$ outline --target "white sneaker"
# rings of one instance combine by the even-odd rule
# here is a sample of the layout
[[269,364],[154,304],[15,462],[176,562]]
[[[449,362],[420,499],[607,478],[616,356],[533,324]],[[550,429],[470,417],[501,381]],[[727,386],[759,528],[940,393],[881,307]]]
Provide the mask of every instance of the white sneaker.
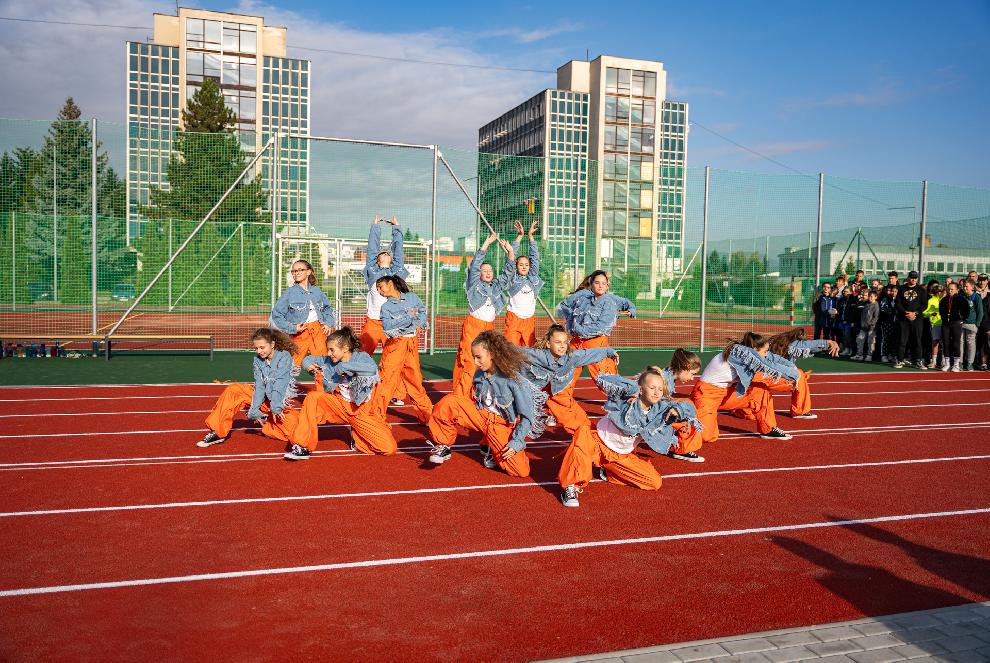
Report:
[[857,354],[857,355],[852,356],[852,360],[857,361],[862,361],[863,359],[863,357],[862,356]]
[[948,370],[951,372],[959,372],[962,370],[961,369],[958,363],[953,363],[950,369]]
[[560,500],[565,507],[575,508],[579,507],[578,493],[582,490],[575,485],[571,484],[563,489],[560,496]]
[[449,446],[441,444],[437,445],[427,441],[432,447],[432,452],[429,458],[429,462],[440,465],[450,459],[452,454],[451,449]]
[[403,400],[396,398],[392,398],[390,401],[390,405],[393,406],[400,407],[405,405],[405,402]]
[[818,415],[811,412],[793,416],[792,418],[797,419],[817,419]]
[[871,362],[873,361],[872,356],[866,356],[863,361],[866,362]]
[[494,457],[491,447],[486,445],[481,445],[482,463],[488,469],[497,469],[499,466]]
[[943,372],[947,372],[951,369],[950,368],[949,364],[945,363],[943,363],[940,370]]

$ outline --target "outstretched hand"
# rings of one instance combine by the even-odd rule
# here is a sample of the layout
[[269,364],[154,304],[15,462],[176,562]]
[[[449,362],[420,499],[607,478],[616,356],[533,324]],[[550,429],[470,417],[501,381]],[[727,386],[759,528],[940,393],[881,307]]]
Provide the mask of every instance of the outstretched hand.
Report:
[[493,232],[484,242],[482,245],[482,250],[487,250],[491,245],[493,243],[498,240],[498,236]]
[[534,220],[531,225],[529,229],[529,240],[533,242],[534,235],[538,228],[539,222]]
[[829,355],[833,357],[837,357],[840,351],[840,345],[835,341],[831,340],[827,340],[827,351]]
[[390,225],[397,226],[399,223],[397,217],[393,216],[387,221]]

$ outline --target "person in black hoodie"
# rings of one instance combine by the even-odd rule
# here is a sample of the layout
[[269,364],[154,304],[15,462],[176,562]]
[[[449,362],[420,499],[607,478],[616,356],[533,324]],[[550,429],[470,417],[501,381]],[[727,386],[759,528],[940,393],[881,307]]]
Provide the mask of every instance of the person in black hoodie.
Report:
[[899,339],[897,360],[894,364],[895,368],[903,367],[908,344],[911,343],[912,355],[917,367],[923,370],[927,368],[924,362],[922,352],[923,320],[922,313],[927,306],[928,293],[918,282],[919,274],[915,271],[911,271],[905,284],[899,288],[896,304]]
[[939,311],[941,316],[943,353],[947,360],[942,366],[942,370],[957,372],[961,370],[962,338],[962,325],[969,312],[969,303],[965,296],[960,292],[957,283],[949,283],[946,294],[939,303]]
[[879,302],[880,313],[879,324],[879,337],[877,345],[880,355],[880,362],[893,362],[896,356],[897,349],[896,326],[896,300],[898,288],[897,284],[888,284],[885,288],[884,293]]

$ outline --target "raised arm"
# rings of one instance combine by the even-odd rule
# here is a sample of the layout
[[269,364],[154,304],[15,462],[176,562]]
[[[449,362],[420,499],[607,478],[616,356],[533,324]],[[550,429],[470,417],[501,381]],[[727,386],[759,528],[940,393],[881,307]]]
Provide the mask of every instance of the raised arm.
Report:
[[366,262],[366,269],[375,269],[377,262],[377,257],[380,251],[381,241],[381,228],[377,214],[375,220],[370,229],[368,242]]
[[637,383],[627,378],[613,374],[603,374],[599,373],[596,381],[599,387],[604,391],[610,402],[617,403],[625,401],[639,393],[639,387]]
[[617,351],[610,347],[601,347],[599,348],[594,348],[578,349],[571,353],[571,363],[574,368],[586,366],[596,363],[606,358],[614,358],[618,356]]
[[392,237],[391,248],[393,259],[392,265],[394,269],[398,270],[400,269],[404,270],[404,250],[403,246],[404,238],[395,216],[388,222],[393,225],[392,232]]

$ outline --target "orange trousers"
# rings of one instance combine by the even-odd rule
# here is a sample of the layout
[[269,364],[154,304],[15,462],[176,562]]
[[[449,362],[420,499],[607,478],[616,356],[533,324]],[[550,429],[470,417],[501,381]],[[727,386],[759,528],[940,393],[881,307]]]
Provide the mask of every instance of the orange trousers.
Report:
[[457,394],[449,394],[438,402],[433,411],[433,415],[429,422],[430,435],[435,443],[453,446],[457,436],[457,427],[480,432],[483,437],[483,442],[490,447],[499,466],[510,476],[527,477],[530,473],[530,463],[525,451],[517,453],[507,460],[502,459],[514,428],[505,419],[491,412],[479,410],[471,398]]
[[[671,452],[683,454],[697,451],[703,445],[702,432],[693,426],[689,426],[686,422],[678,422],[671,425],[675,430],[677,441],[670,449]],[[673,402],[690,402],[690,399],[674,398]]]
[[558,476],[562,488],[573,484],[579,487],[585,487],[592,478],[594,464],[606,469],[609,483],[628,485],[646,490],[659,490],[663,479],[651,462],[633,453],[620,454],[605,445],[601,440],[597,432],[586,426],[578,430],[564,457]]
[[352,438],[358,451],[365,454],[394,455],[397,450],[397,444],[390,426],[384,419],[374,415],[370,401],[358,406],[342,398],[339,393],[312,392],[305,398],[297,426],[291,437],[292,442],[313,451],[318,447],[318,425],[325,423],[345,424],[350,425]]
[[534,315],[528,318],[521,318],[507,310],[505,322],[505,336],[509,342],[521,347],[534,347],[536,343],[535,329],[536,323],[536,316]]
[[494,329],[494,323],[482,321],[471,314],[464,318],[461,337],[453,371],[452,393],[466,396],[470,394],[476,367],[471,350],[471,346],[474,340],[481,332]]
[[425,424],[429,421],[433,408],[432,402],[427,395],[424,387],[419,358],[418,339],[414,337],[398,337],[388,339],[384,347],[379,369],[381,383],[376,387],[372,400],[375,415],[383,419],[390,401],[401,388],[416,411],[420,423]]
[[[610,374],[618,374],[617,363],[614,358],[606,358],[596,363],[588,365],[587,368],[591,376],[592,380],[596,380],[599,373]],[[605,336],[599,336],[588,339],[583,339],[576,337],[572,337],[571,342],[571,347],[575,349],[581,349],[607,347],[609,344],[609,338]],[[580,376],[582,371],[582,366],[575,370],[575,376],[571,386],[573,388]]]
[[326,338],[321,325],[318,321],[305,324],[303,329],[292,336],[297,349],[293,356],[293,361],[296,366],[301,366],[303,359],[309,354],[316,356],[326,356],[328,353]]
[[573,386],[569,386],[557,394],[548,396],[546,406],[548,411],[557,420],[557,425],[561,427],[569,434],[573,436],[581,427],[591,427],[591,422],[585,410],[578,405],[573,396]]
[[717,414],[720,409],[734,410],[739,408],[752,409],[759,433],[767,433],[777,425],[770,392],[758,383],[753,383],[743,396],[737,395],[734,386],[720,387],[699,380],[695,385],[690,398],[697,409],[697,417],[704,429],[701,433],[703,443],[715,442],[719,436]]
[[[206,420],[206,426],[220,437],[227,437],[231,430],[234,417],[238,412],[248,409],[252,403],[254,392],[253,385],[234,383],[224,389]],[[283,410],[283,419],[279,422],[273,421],[268,403],[266,401],[261,407],[262,412],[269,415],[261,430],[266,437],[282,441],[289,441],[292,434],[298,423],[300,413],[298,409],[290,408]]]
[[[791,395],[790,413],[792,417],[809,413],[811,409],[811,396],[809,382],[810,371],[806,372],[798,368],[799,378],[794,386],[786,380],[771,380],[764,377],[762,373],[758,373],[754,378],[754,382],[758,381],[761,384],[773,394],[783,393]],[[732,411],[733,416],[750,420],[755,420],[755,415],[750,408],[739,408]]]
[[[364,352],[372,356],[379,343],[384,349],[388,338],[384,331],[380,320],[374,320],[366,317],[360,336],[360,348]],[[405,399],[406,392],[401,380],[391,398]]]

